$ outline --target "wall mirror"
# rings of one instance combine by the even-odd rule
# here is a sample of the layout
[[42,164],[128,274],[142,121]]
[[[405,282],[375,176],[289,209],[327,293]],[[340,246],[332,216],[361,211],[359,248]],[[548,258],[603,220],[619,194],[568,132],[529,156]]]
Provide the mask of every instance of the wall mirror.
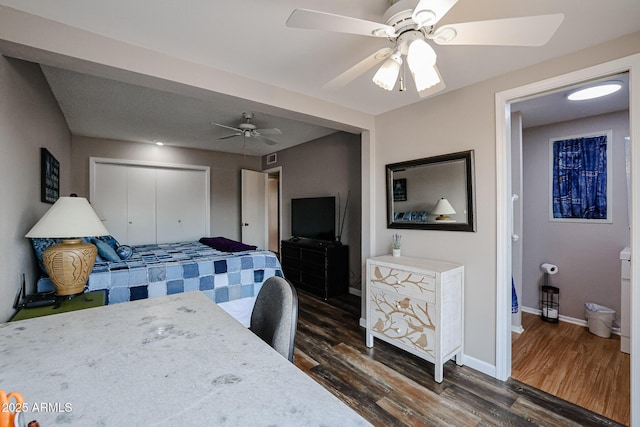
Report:
[[386,165],[387,195],[387,210],[388,228],[463,231],[475,231],[474,163],[474,150],[461,152],[408,161]]

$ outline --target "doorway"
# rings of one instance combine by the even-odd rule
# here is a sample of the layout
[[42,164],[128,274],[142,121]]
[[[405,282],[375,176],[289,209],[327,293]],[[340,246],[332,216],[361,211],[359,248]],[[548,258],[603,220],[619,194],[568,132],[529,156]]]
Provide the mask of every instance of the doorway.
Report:
[[[594,302],[612,308],[619,314],[621,310],[620,251],[629,244],[629,227],[625,139],[629,135],[628,74],[605,77],[606,81],[617,80],[623,89],[606,97],[577,102],[567,100],[567,95],[577,88],[573,86],[511,103],[511,159],[513,203],[513,225],[512,252],[512,273],[518,298],[518,310],[513,316],[512,378],[625,424],[629,423],[629,355],[621,352],[620,338],[615,335],[609,340],[591,335],[585,327],[583,303]],[[597,137],[588,135],[604,133],[606,138],[606,162],[609,166],[605,218],[596,220],[574,219],[559,219],[551,212],[551,177],[554,141],[570,139],[572,145],[584,140],[595,141]],[[553,314],[553,323],[542,322],[540,308],[540,288],[544,283],[559,291],[559,315]],[[552,274],[543,275],[541,265],[546,262],[557,264]],[[582,87],[602,83],[599,79],[577,85]]]
[[[497,251],[496,262],[497,284],[496,349],[496,378],[506,381],[511,375],[511,324],[512,320],[511,305],[511,297],[513,216],[511,170],[511,130],[510,116],[512,103],[547,92],[618,73],[629,71],[630,82],[640,81],[640,55],[630,56],[557,77],[502,92],[496,94],[496,170],[497,192]],[[634,399],[640,388],[640,372],[636,368],[640,366],[640,316],[634,315],[640,311],[640,294],[632,291],[638,288],[638,280],[636,275],[632,273],[631,282],[631,326],[632,330],[631,345],[631,416],[634,421],[634,414],[640,414],[640,399]],[[640,128],[640,93],[630,91],[630,135],[632,144],[637,141],[637,133]],[[640,204],[639,199],[632,194],[630,201],[631,248],[640,248],[640,234],[637,226]],[[631,149],[631,163],[633,170],[639,170],[640,162],[640,151]],[[631,260],[632,271],[637,271],[640,266],[636,253],[632,253]],[[636,174],[631,176],[632,188],[640,188],[640,177]]]

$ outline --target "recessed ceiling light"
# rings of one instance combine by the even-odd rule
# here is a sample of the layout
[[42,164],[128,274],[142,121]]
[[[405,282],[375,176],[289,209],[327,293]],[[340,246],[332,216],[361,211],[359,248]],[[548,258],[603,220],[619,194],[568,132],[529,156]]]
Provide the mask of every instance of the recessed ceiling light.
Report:
[[595,85],[579,89],[573,92],[568,95],[568,99],[573,101],[580,100],[585,100],[592,99],[608,95],[616,92],[621,89],[622,85],[621,81],[604,81],[606,82],[599,83]]
[[159,146],[163,146],[165,144],[161,141],[155,141],[155,144]]

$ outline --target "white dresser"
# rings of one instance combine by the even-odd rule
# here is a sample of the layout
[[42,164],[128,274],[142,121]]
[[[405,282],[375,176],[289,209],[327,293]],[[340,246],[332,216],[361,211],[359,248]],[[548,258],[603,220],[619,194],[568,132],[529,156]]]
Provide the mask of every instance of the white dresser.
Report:
[[454,356],[458,365],[463,365],[464,319],[464,266],[447,262],[408,257],[395,257],[388,255],[367,259],[366,266],[366,346],[373,347],[374,337],[380,339],[433,363],[435,367],[435,380],[440,383],[443,379],[443,364]]

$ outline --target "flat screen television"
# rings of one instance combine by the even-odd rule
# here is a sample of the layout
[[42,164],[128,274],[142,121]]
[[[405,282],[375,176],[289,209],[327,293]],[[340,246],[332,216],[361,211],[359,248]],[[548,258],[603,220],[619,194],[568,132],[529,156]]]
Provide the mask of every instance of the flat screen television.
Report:
[[291,200],[291,232],[293,237],[304,238],[327,241],[334,241],[336,236],[335,205],[335,197],[316,197],[314,198],[295,198]]

